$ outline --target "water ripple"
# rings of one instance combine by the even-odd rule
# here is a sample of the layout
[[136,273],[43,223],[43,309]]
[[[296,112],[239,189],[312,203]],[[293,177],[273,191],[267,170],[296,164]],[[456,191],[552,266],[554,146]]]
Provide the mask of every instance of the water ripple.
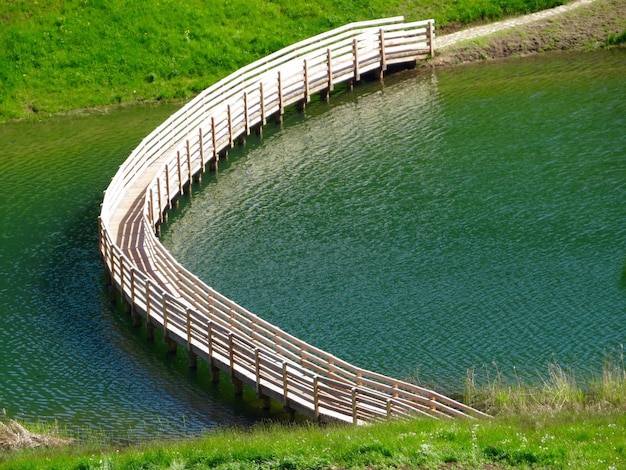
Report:
[[468,368],[494,363],[533,379],[554,359],[586,373],[599,372],[605,353],[625,340],[626,297],[620,283],[626,250],[624,219],[626,164],[624,157],[624,64],[623,55],[552,56],[436,72],[424,71],[407,80],[371,86],[353,101],[336,103],[294,121],[285,132],[275,133],[246,155],[234,159],[168,226],[163,240],[177,257],[209,283],[253,311],[306,340],[361,366],[398,376],[418,375],[430,384],[458,384]]

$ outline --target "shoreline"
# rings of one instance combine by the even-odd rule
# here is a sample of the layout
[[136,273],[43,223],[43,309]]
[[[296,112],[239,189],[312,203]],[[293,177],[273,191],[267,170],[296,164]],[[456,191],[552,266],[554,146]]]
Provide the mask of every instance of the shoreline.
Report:
[[[436,38],[436,52],[434,57],[418,63],[417,67],[430,67],[453,66],[468,63],[511,57],[518,57],[553,51],[586,51],[606,48],[611,37],[623,37],[626,33],[626,0],[577,0],[552,9],[450,32]],[[56,116],[70,115],[79,116],[87,114],[106,113],[112,109],[143,104],[183,103],[188,100],[152,100],[138,99],[117,104],[78,108],[54,113],[40,114],[14,119],[0,120],[0,124],[5,123],[44,119]]]
[[473,62],[523,56],[554,51],[587,51],[607,48],[611,37],[618,37],[626,32],[626,0],[578,0],[578,1],[548,10],[524,16],[462,30],[442,36],[437,39],[438,47],[436,55],[423,65],[427,67],[450,66]]

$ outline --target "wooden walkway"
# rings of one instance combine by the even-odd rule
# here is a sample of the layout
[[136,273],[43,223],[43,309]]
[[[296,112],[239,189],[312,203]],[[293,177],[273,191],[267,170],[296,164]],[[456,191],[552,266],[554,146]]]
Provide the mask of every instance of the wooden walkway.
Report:
[[337,83],[358,81],[365,73],[383,74],[392,64],[409,64],[434,53],[434,25],[432,20],[409,23],[398,17],[351,24],[306,40],[277,52],[237,71],[204,91],[145,138],[120,167],[105,193],[99,220],[100,250],[110,282],[140,325],[144,320],[150,336],[156,327],[162,331],[172,350],[179,346],[187,348],[191,367],[195,367],[198,356],[210,364],[214,380],[218,380],[220,370],[229,374],[239,394],[244,384],[254,388],[267,406],[271,398],[282,403],[286,409],[301,412],[317,420],[338,420],[358,424],[380,419],[421,414],[436,417],[487,416],[436,392],[356,367],[302,341],[265,321],[214,290],[180,265],[160,243],[155,234],[171,206],[207,168],[215,168],[222,154],[254,129],[262,127],[270,116],[281,120],[286,106],[304,107],[315,92],[327,97]]

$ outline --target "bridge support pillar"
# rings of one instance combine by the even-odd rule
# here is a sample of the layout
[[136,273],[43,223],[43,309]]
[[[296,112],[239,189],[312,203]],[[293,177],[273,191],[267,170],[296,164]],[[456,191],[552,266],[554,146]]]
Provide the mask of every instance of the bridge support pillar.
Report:
[[256,126],[255,126],[254,130],[256,134],[257,135],[262,138],[263,134],[263,125],[264,124],[260,123]]
[[116,303],[117,299],[117,290],[113,284],[111,284],[107,286],[109,296],[109,300],[112,304]]
[[167,344],[168,348],[168,354],[176,354],[178,344],[174,340],[167,336],[164,339]]
[[265,411],[269,411],[271,407],[271,403],[270,398],[261,391],[257,391],[257,397],[260,399],[261,403],[261,409]]
[[212,361],[210,366],[211,370],[211,382],[216,385],[219,384],[220,380],[220,369],[216,366],[214,365]]
[[239,379],[233,376],[231,380],[234,387],[234,390],[235,396],[240,397],[243,395],[243,382]]
[[112,278],[111,274],[107,268],[105,266],[103,278],[104,278],[104,285],[108,287],[109,286],[112,284]]
[[[155,328],[153,324],[149,321],[147,321],[146,326],[146,339],[150,342],[154,341],[154,332]],[[137,314],[136,314],[134,318],[141,324],[141,316]]]
[[189,368],[194,370],[197,369],[197,362],[198,356],[193,351],[189,350],[188,353],[188,360]]
[[283,409],[288,415],[288,420],[290,421],[294,421],[295,419],[295,410],[292,408],[284,404]]

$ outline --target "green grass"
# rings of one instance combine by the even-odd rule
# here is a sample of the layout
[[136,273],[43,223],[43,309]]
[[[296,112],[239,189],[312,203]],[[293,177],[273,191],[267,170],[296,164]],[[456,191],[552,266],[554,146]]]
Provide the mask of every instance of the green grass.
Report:
[[608,39],[607,41],[607,45],[612,46],[614,46],[626,43],[626,30],[624,31],[623,31],[619,34],[611,34]]
[[[626,468],[626,368],[623,347],[609,354],[599,377],[580,384],[557,364],[550,365],[547,376],[538,385],[510,384],[503,379],[503,374],[493,365],[478,381],[478,373],[468,372],[466,400],[493,413],[494,418],[439,421],[425,418],[383,423],[360,427],[333,425],[318,425],[308,422],[291,425],[266,424],[250,430],[224,429],[213,434],[179,442],[154,442],[126,448],[103,448],[99,437],[56,449],[32,449],[0,454],[0,469],[209,469],[315,469],[338,468],[362,469],[405,468],[449,468],[476,469],[526,468],[617,469]],[[47,431],[54,434],[60,432],[56,424]],[[38,424],[31,431],[47,432]]]
[[250,430],[223,430],[212,435],[177,443],[157,443],[122,449],[100,449],[86,446],[52,450],[29,450],[0,456],[0,469],[209,469],[261,469],[400,468],[457,468],[552,468],[597,469],[624,468],[626,464],[626,444],[623,437],[626,426],[626,413],[574,414],[561,412],[525,417],[503,417],[490,420],[439,421],[426,419],[393,422],[363,427],[303,425],[293,426],[266,425]]
[[4,0],[0,9],[0,121],[84,108],[145,100],[186,99],[240,67],[294,42],[353,21],[398,15],[403,15],[409,20],[435,18],[438,27],[498,19],[504,16],[530,12],[562,4],[561,0],[420,0],[412,2],[401,0],[318,0],[218,0],[208,3],[201,0],[176,1],[172,0],[129,2],[121,0],[77,0],[57,1]]

